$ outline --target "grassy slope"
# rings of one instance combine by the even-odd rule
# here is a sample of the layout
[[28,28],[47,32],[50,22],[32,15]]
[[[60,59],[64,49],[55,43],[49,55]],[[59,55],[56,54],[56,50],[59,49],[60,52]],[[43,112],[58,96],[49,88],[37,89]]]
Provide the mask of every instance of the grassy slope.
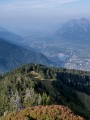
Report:
[[77,91],[78,97],[81,99],[79,100],[83,100],[82,101],[85,105],[89,112],[90,110],[90,95],[84,94],[86,93],[78,92]]

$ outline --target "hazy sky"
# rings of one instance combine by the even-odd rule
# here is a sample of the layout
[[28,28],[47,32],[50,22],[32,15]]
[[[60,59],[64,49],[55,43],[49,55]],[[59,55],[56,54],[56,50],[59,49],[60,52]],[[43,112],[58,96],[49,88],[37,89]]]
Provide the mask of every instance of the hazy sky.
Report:
[[4,26],[15,27],[29,28],[30,27],[40,26],[40,27],[44,25],[45,23],[45,26],[51,25],[58,24],[66,20],[71,18],[88,17],[88,18],[90,17],[89,12],[90,14],[90,0],[0,0],[0,25]]

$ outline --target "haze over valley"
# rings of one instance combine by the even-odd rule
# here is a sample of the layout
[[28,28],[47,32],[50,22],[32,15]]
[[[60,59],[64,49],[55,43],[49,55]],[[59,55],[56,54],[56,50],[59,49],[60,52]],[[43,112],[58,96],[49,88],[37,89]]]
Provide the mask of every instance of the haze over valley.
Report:
[[8,30],[7,30],[3,28],[0,29],[0,37],[10,41],[11,42],[19,45],[25,47],[23,48],[31,49],[31,47],[35,51],[41,52],[44,55],[54,63],[55,63],[56,67],[63,67],[71,69],[76,69],[80,70],[89,71],[90,69],[90,32],[90,20],[86,18],[81,18],[79,19],[72,19],[68,21],[57,27],[57,31],[55,28],[55,31],[47,34],[48,33],[38,31],[38,32],[33,31],[28,33],[28,31],[26,35],[16,35],[16,33],[13,33]]
[[0,0],[0,120],[90,120],[90,0]]

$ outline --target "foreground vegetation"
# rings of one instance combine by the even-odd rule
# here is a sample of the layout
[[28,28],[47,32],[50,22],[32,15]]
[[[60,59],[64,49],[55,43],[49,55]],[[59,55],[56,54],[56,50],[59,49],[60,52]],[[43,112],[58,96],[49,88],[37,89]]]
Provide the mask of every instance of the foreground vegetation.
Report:
[[77,91],[82,93],[82,97],[84,94],[88,94],[89,97],[90,93],[89,89],[90,83],[90,73],[88,72],[78,71],[65,69],[53,68],[46,67],[42,65],[29,64],[11,72],[3,76],[0,81],[0,116],[6,115],[12,112],[15,112],[20,111],[28,107],[30,107],[42,105],[57,105],[55,104],[61,105],[68,106],[74,113],[84,117],[89,120],[90,118],[90,114],[88,109],[87,108],[88,104],[87,102],[79,98]]
[[74,114],[71,110],[67,107],[56,105],[52,106],[54,105],[50,106],[40,106],[28,108],[20,112],[16,113],[15,112],[10,114],[6,116],[1,118],[1,120],[85,120],[85,119],[79,116],[75,115]]

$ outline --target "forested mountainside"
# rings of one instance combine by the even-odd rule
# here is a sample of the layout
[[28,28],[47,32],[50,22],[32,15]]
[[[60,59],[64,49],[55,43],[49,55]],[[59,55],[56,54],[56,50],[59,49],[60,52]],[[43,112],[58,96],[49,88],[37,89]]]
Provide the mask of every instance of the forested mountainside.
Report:
[[52,65],[53,63],[47,58],[42,54],[38,52],[33,51],[35,50],[30,49],[28,50],[20,46],[14,44],[10,42],[8,42],[8,41],[1,38],[0,39],[0,71],[2,72],[6,72],[21,66],[22,65],[29,63],[35,63],[39,64],[38,63],[46,65]]
[[[52,68],[44,66],[45,65],[35,64],[29,64],[25,66],[24,66],[4,75],[2,79],[0,81],[0,114],[1,116],[6,113],[10,113],[12,111],[20,111],[25,108],[28,107],[42,105],[50,105],[55,104],[68,106],[74,113],[84,117],[88,119],[89,120],[90,118],[90,108],[87,106],[90,106],[89,98],[90,96],[89,86],[90,76],[90,72],[87,72],[72,70],[57,68],[52,67]],[[85,94],[89,96],[86,98]],[[82,98],[83,96],[83,100]]]
[[6,116],[1,118],[1,120],[85,120],[85,119],[81,117],[74,114],[68,107],[57,105],[50,105],[52,106],[48,105],[50,106],[41,106],[31,107],[21,111],[22,112],[14,112]]

